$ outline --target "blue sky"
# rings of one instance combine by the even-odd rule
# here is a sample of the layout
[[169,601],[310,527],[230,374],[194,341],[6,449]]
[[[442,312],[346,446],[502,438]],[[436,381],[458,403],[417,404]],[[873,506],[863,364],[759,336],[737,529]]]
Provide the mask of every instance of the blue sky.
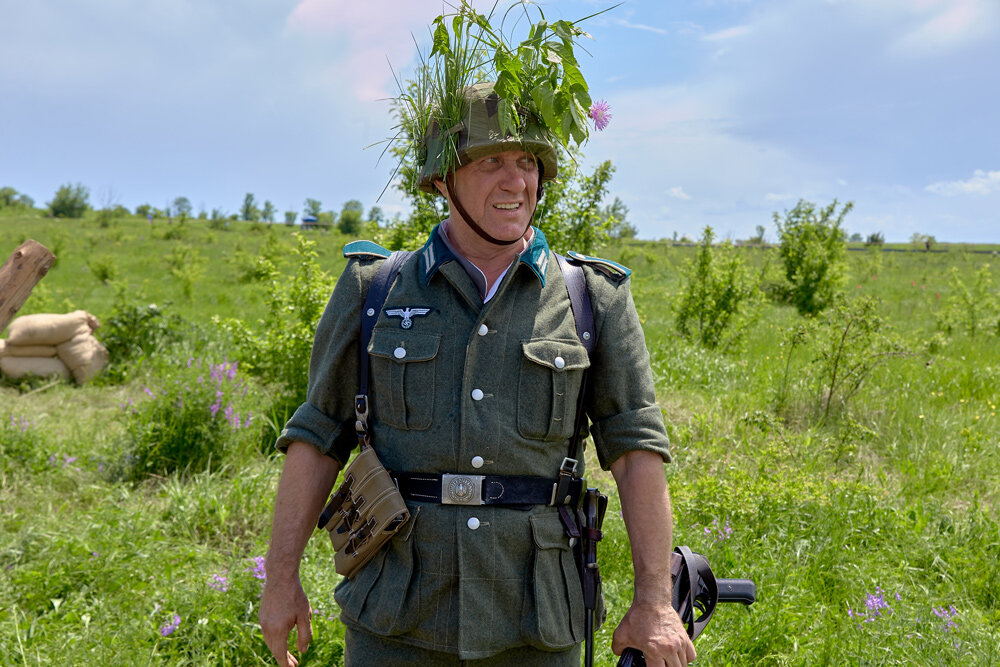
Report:
[[[943,240],[1000,242],[1000,0],[632,0],[584,25],[594,38],[581,62],[593,95],[612,104],[613,122],[583,149],[589,163],[611,158],[617,169],[610,192],[624,201],[642,237],[698,236],[707,224],[721,237],[746,238],[761,224],[774,239],[771,213],[791,208],[800,197],[824,205],[835,198],[856,203],[845,222],[849,231],[906,241],[917,231]],[[198,208],[237,212],[247,191],[283,210],[300,210],[307,196],[336,211],[350,198],[372,207],[389,178],[392,163],[367,146],[388,137],[393,122],[385,99],[396,92],[389,65],[405,74],[417,55],[412,36],[425,45],[428,22],[444,8],[441,0],[219,0],[0,0],[0,183],[29,194],[42,206],[64,182],[88,185],[92,204],[165,205],[184,195]],[[540,4],[549,18],[576,19],[610,4],[579,0],[553,0]],[[389,213],[405,211],[402,198],[390,189],[377,204]]]

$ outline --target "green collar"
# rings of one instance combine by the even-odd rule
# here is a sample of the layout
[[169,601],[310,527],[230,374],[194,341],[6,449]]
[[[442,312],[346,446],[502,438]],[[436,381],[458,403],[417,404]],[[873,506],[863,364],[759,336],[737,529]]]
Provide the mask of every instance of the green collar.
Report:
[[[457,261],[457,257],[448,247],[441,236],[440,225],[434,228],[420,253],[420,265],[422,281],[425,286],[442,265],[450,261]],[[549,247],[542,231],[534,227],[534,236],[532,241],[519,257],[518,263],[528,265],[543,287],[545,286],[545,274],[549,259]]]

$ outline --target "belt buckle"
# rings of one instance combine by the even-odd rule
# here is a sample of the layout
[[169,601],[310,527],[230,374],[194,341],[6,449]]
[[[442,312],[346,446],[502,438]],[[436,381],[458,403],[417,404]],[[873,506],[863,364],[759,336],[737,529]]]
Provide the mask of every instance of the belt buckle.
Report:
[[482,487],[485,476],[479,475],[441,474],[441,503],[456,505],[483,505]]

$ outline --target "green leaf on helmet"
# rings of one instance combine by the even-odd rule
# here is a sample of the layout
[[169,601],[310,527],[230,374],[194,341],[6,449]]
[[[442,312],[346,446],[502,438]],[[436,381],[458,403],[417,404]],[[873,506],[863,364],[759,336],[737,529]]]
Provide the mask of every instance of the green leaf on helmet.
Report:
[[[433,39],[433,45],[431,55],[440,54],[451,54],[449,39],[449,35],[447,29],[441,21],[436,20],[437,27],[435,29]],[[437,17],[440,19],[443,17]]]

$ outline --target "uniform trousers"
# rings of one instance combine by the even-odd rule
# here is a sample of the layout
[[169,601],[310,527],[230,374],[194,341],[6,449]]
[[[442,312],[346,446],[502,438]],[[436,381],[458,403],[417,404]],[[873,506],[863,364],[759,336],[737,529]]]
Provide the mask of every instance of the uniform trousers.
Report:
[[383,667],[578,667],[581,663],[580,644],[564,651],[554,652],[542,651],[528,646],[512,648],[487,658],[463,660],[456,654],[430,650],[352,629],[346,627],[345,644],[345,667],[369,667],[376,665]]

